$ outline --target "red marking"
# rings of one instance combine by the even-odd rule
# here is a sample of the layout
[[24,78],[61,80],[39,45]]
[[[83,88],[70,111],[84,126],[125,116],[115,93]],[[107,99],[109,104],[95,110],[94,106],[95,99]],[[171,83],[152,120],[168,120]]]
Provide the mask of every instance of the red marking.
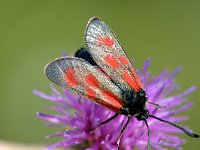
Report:
[[131,71],[135,79],[135,81],[139,88],[142,88],[143,86],[134,68],[131,68]]
[[97,43],[98,44],[103,45],[101,44],[106,45],[110,48],[112,48],[114,44],[114,42],[112,38],[108,37],[98,37],[97,39],[96,37]]
[[107,108],[108,108],[116,112],[119,112],[122,107],[122,101],[115,96],[112,92],[108,91],[101,91],[103,96],[104,96],[107,102],[107,104],[101,104],[103,105]]
[[[86,89],[85,92],[88,98],[94,101],[102,106],[111,110],[115,112],[118,112],[119,113],[123,105],[123,102],[115,96],[112,92],[108,91],[104,91],[98,90],[98,92],[100,96],[98,99],[97,94],[94,90],[88,89]],[[99,99],[102,97],[104,97],[103,99]]]
[[127,65],[129,61],[127,58],[128,57],[122,56],[120,56],[119,59],[124,65]]
[[138,91],[140,88],[137,84],[136,82],[138,82],[134,79],[135,78],[131,76],[128,72],[124,71],[122,77],[134,90]]
[[67,68],[65,72],[65,74],[66,84],[73,87],[78,85],[78,81],[77,81],[75,76],[75,72],[73,68]]
[[87,96],[89,97],[87,98],[92,98],[92,99],[96,98],[96,94],[93,90],[89,89],[86,89],[85,91]]
[[90,87],[97,88],[99,88],[99,84],[97,79],[94,75],[90,74],[88,74],[85,79],[86,84]]
[[115,68],[119,68],[120,66],[120,65],[116,57],[110,54],[108,54],[105,56],[105,60],[111,67]]

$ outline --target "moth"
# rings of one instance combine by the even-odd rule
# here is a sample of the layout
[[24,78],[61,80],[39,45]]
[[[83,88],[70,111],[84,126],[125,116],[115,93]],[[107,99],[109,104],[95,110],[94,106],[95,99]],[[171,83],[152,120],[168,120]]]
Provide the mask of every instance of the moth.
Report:
[[95,17],[90,19],[86,27],[85,34],[86,49],[83,48],[76,52],[75,57],[70,56],[59,58],[53,61],[46,65],[45,69],[45,73],[49,80],[57,85],[74,93],[90,100],[116,113],[112,117],[99,124],[96,128],[112,120],[121,114],[127,116],[127,121],[120,132],[118,137],[117,144],[118,150],[120,149],[120,141],[123,134],[126,128],[132,117],[136,117],[139,121],[143,121],[147,128],[147,132],[148,140],[147,149],[150,150],[150,129],[148,125],[147,118],[150,117],[169,124],[177,128],[178,128],[191,137],[195,138],[199,138],[199,135],[195,134],[184,128],[178,125],[168,121],[162,119],[155,116],[151,115],[146,107],[147,104],[150,104],[160,108],[162,107],[158,105],[148,101],[148,97],[145,91],[142,83],[137,73],[124,51],[112,30],[99,18]]

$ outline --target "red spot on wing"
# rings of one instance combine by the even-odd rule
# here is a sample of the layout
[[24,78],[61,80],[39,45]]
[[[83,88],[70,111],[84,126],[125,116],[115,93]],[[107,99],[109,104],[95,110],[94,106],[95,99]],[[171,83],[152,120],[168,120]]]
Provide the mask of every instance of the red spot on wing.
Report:
[[66,84],[73,87],[78,85],[78,81],[77,81],[75,76],[75,72],[74,68],[67,68],[65,72],[65,74]]
[[98,37],[97,39],[96,37],[97,44],[104,45],[106,45],[110,48],[112,48],[114,44],[114,42],[112,38],[108,37]]
[[127,65],[129,61],[127,58],[128,57],[122,56],[120,56],[119,59],[124,65]]
[[115,68],[119,68],[120,66],[120,65],[116,57],[110,54],[107,54],[104,59],[105,59],[105,60],[111,67]]
[[102,99],[98,98],[97,94],[94,90],[88,89],[86,89],[85,92],[88,98],[94,101],[102,106],[111,110],[115,112],[118,112],[119,114],[121,107],[122,109],[122,105],[123,106],[121,101],[118,99],[117,98],[114,94],[109,91],[99,91],[97,92],[101,95],[100,97],[104,96],[103,97],[105,98]]
[[99,84],[97,78],[92,74],[88,74],[85,78],[85,82],[89,87],[98,88],[99,88]]
[[101,91],[103,96],[104,96],[107,102],[106,106],[104,106],[116,112],[120,112],[119,111],[122,107],[122,101],[115,96],[112,92],[108,91]]
[[143,87],[143,86],[140,80],[140,79],[137,74],[134,68],[131,68],[131,71],[135,79],[136,83],[140,89],[141,88]]
[[96,92],[94,92],[94,91],[90,89],[86,89],[85,91],[87,96],[89,97],[87,98],[95,99],[96,97]]
[[136,91],[137,91],[141,88],[137,85],[135,78],[134,80],[134,77],[131,76],[128,72],[124,71],[122,75],[122,77],[131,87],[132,88]]

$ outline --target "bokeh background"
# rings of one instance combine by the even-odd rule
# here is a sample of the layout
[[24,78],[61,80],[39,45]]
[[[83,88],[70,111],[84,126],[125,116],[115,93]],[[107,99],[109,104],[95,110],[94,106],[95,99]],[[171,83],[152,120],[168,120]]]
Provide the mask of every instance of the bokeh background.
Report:
[[[151,69],[154,76],[167,67],[172,71],[179,66],[183,66],[183,72],[177,77],[177,81],[181,84],[180,92],[193,85],[200,87],[200,71],[199,67],[200,63],[200,1],[196,0],[170,0],[166,1],[156,0],[145,0],[141,1],[137,0],[127,1],[105,0],[97,1],[91,0],[83,1],[61,0],[57,1],[51,0],[0,0],[0,93],[0,140],[30,144],[38,144],[45,145],[53,141],[44,139],[45,135],[53,133],[58,129],[46,128],[41,121],[36,118],[35,111],[49,112],[43,106],[51,103],[42,100],[32,94],[33,89],[38,89],[50,93],[48,85],[49,82],[43,73],[43,68],[45,64],[61,55],[61,51],[65,49],[68,54],[75,52],[80,46],[85,46],[84,39],[84,30],[87,22],[92,16],[97,16],[103,19],[114,31],[130,58],[134,58],[136,68],[140,68],[145,60],[150,57],[152,61]],[[200,123],[199,119],[200,107],[200,89],[190,95],[190,100],[194,101],[195,104],[193,108],[183,114],[190,116],[188,121],[184,123],[192,128],[198,133],[200,133]],[[187,142],[182,149],[191,149],[195,150],[199,148],[200,144],[199,140],[193,139],[183,135],[187,140]]]

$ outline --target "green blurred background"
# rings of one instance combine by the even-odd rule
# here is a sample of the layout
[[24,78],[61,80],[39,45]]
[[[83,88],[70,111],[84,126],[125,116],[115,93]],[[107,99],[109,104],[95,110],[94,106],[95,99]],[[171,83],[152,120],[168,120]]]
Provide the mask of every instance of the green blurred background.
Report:
[[[165,1],[159,0],[128,1],[104,0],[99,1],[91,0],[84,1],[60,0],[56,1],[50,0],[0,0],[0,69],[1,75],[0,80],[0,140],[15,142],[35,144],[37,143],[44,144],[50,143],[51,140],[45,140],[43,136],[53,133],[56,129],[45,127],[41,121],[36,118],[35,112],[39,111],[44,112],[48,112],[43,106],[51,103],[42,100],[32,94],[32,89],[38,89],[50,93],[48,85],[49,82],[43,73],[43,68],[46,63],[60,56],[62,50],[66,50],[69,54],[74,52],[78,48],[85,45],[83,36],[85,27],[87,22],[90,17],[97,16],[103,19],[112,28],[129,56],[135,58],[135,67],[139,69],[149,56],[152,60],[151,70],[155,76],[157,74],[165,68],[169,68],[171,71],[178,66],[183,66],[183,72],[178,76],[177,81],[182,85],[180,91],[184,90],[192,85],[200,86],[200,72],[199,68],[200,44],[200,1],[196,0],[169,0]],[[199,89],[189,97],[195,102],[194,107],[183,114],[190,116],[190,120],[184,123],[188,125],[198,133],[200,133],[199,125],[200,94]],[[200,146],[199,140],[182,136],[188,140],[183,149],[198,149]]]

